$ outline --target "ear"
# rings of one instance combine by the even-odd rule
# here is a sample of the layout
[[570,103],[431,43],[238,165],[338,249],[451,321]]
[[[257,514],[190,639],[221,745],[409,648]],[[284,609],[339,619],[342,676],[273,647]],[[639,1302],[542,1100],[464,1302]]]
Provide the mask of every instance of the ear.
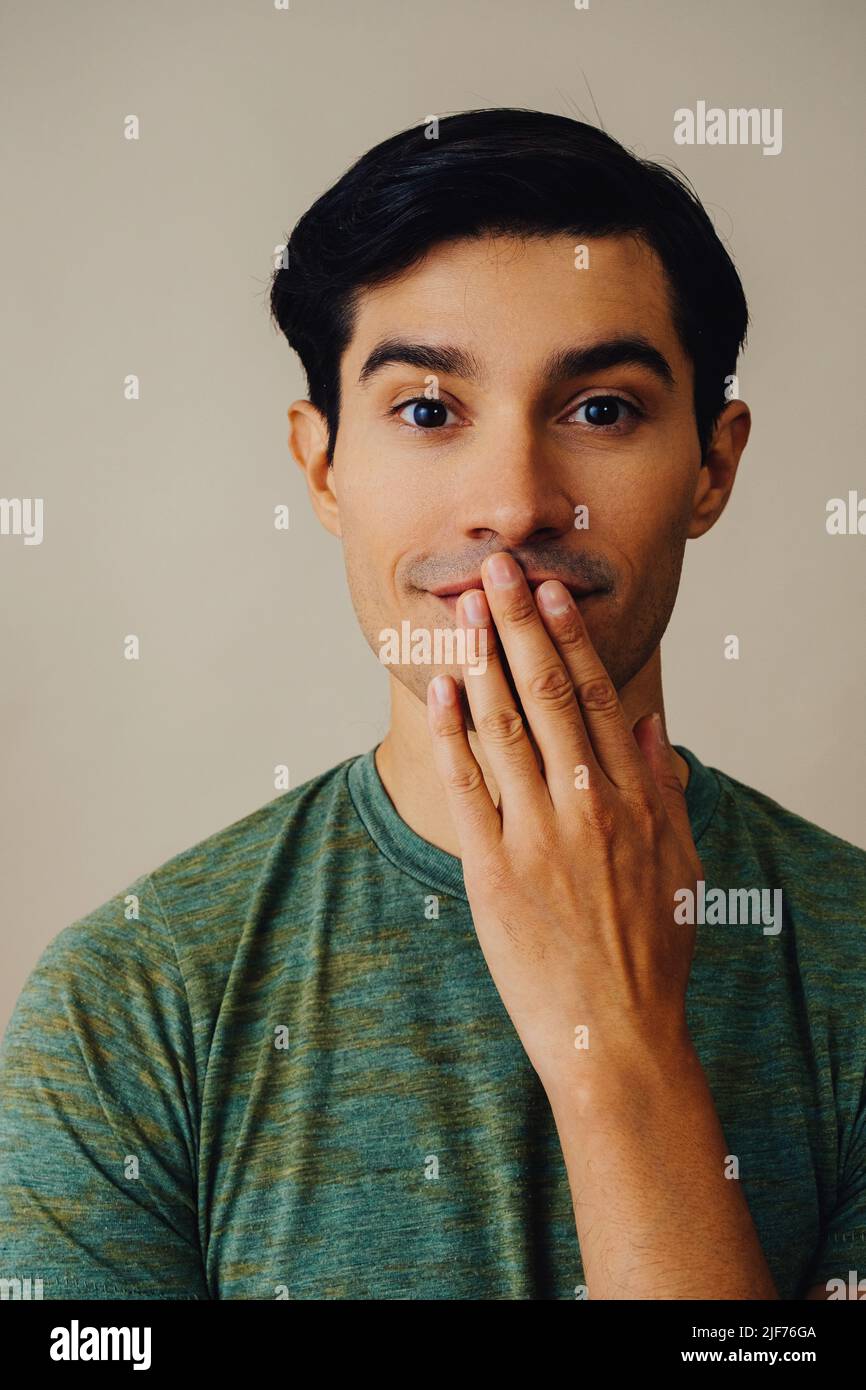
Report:
[[334,536],[341,537],[341,531],[334,470],[329,464],[327,451],[328,435],[327,423],[323,415],[309,400],[300,399],[293,402],[288,410],[289,430],[288,445],[297,463],[305,473],[309,495],[315,512],[322,525]]
[[745,402],[734,399],[725,408],[719,418],[703,464],[700,468],[693,501],[693,510],[687,537],[693,539],[703,535],[715,524],[725,507],[733,487],[740,459],[749,437],[752,416]]

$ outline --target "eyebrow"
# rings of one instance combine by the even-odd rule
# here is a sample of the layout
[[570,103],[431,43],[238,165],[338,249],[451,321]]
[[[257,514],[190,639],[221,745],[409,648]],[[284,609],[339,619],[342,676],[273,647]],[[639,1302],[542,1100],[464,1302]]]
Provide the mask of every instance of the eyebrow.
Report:
[[[542,370],[542,376],[547,385],[554,386],[576,377],[618,366],[640,366],[652,373],[668,390],[672,390],[675,383],[674,373],[665,356],[644,337],[638,335],[616,337],[577,347],[558,350],[548,358]],[[389,338],[378,343],[367,356],[358,378],[359,385],[365,385],[373,375],[390,365],[405,364],[431,372],[451,375],[479,383],[483,382],[484,374],[480,364],[471,352],[454,346],[427,344],[400,338]]]

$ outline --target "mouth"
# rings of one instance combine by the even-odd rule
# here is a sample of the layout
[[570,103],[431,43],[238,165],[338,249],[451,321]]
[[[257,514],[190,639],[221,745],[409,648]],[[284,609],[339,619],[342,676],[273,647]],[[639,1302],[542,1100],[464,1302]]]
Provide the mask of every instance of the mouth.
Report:
[[[456,614],[458,600],[461,593],[473,589],[484,589],[480,576],[477,580],[471,580],[461,584],[428,591],[447,605],[450,611]],[[584,587],[568,581],[560,579],[577,603],[581,605],[588,599],[600,596],[604,591],[600,589]],[[539,585],[548,579],[559,578],[559,576],[550,575],[526,579],[533,594]]]

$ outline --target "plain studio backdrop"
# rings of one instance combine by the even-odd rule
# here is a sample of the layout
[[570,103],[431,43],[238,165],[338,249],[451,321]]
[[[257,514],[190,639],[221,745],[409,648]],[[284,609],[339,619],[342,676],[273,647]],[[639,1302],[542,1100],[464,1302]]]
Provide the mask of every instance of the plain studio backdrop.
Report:
[[[42,544],[2,534],[2,1027],[38,954],[57,932],[171,856],[274,798],[276,765],[288,765],[292,787],[378,742],[387,728],[387,678],[361,636],[349,601],[340,545],[319,528],[286,443],[286,406],[305,390],[299,365],[268,319],[267,295],[275,250],[303,210],[365,150],[403,127],[472,107],[525,105],[598,123],[637,154],[677,166],[689,177],[737,263],[753,323],[738,377],[755,422],[731,501],[713,532],[688,546],[679,598],[661,651],[671,738],[840,837],[866,847],[864,712],[866,535],[827,535],[827,501],[866,493],[862,359],[864,327],[863,63],[866,11],[860,0],[594,0],[582,11],[569,0],[292,0],[286,11],[267,0],[5,0],[1,27],[4,161],[2,496],[45,499]],[[706,106],[783,109],[783,147],[676,145],[674,112]],[[139,636],[141,660],[123,658],[127,633]],[[127,375],[140,377],[140,400],[123,399]],[[273,528],[278,504],[290,507],[289,531]],[[727,635],[740,638],[740,660],[724,659]],[[128,115],[140,120],[140,139],[123,138]]]

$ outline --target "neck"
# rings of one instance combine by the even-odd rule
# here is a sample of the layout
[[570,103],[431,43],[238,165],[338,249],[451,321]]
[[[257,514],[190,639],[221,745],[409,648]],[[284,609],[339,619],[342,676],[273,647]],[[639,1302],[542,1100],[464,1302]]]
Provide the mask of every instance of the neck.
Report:
[[[425,705],[391,674],[390,679],[391,725],[376,753],[376,765],[384,786],[399,815],[417,835],[435,846],[459,858],[459,842],[449,814],[443,789],[434,765]],[[647,664],[619,693],[629,726],[633,727],[639,718],[655,711],[660,712],[667,732],[662,692],[660,652],[657,647]],[[494,804],[499,802],[498,788],[476,733],[469,732],[470,745],[481,769]],[[675,752],[676,769],[683,788],[687,785],[689,770],[686,761]]]

